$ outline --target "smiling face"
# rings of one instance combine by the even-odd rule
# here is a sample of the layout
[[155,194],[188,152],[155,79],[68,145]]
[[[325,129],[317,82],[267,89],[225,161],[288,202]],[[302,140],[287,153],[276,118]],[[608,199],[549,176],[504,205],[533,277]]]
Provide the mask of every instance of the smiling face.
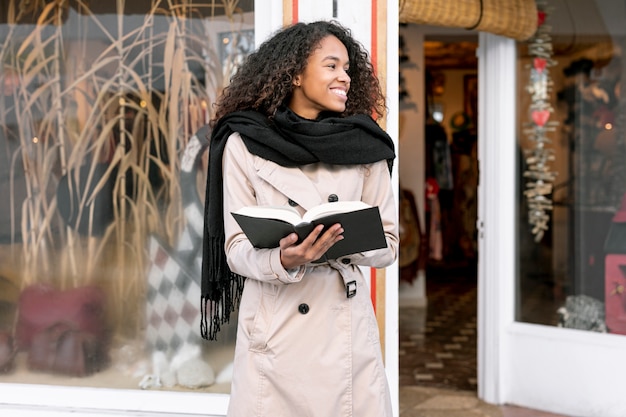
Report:
[[350,86],[350,78],[347,73],[349,66],[348,52],[342,41],[331,35],[324,38],[309,57],[304,71],[294,78],[294,90],[289,105],[290,109],[300,116],[307,119],[316,119],[321,111],[329,111],[340,113],[346,109],[347,94]]

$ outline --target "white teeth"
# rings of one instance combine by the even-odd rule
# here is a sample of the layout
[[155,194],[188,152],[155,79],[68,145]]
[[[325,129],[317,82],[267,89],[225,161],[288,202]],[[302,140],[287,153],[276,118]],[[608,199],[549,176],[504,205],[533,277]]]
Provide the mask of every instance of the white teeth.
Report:
[[345,96],[347,95],[347,92],[343,90],[336,89],[333,91],[337,94]]

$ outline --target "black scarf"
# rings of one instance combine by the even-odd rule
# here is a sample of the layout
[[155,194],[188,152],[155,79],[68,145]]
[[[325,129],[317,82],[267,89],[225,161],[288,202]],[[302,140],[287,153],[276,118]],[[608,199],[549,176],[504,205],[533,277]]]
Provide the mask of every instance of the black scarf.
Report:
[[300,117],[283,105],[277,110],[273,122],[259,112],[253,111],[240,111],[226,115],[219,120],[211,134],[204,215],[205,220],[203,246],[201,314],[201,333],[203,338],[214,340],[221,325],[229,320],[230,313],[234,311],[239,303],[245,278],[232,272],[227,265],[224,247],[223,188],[222,156],[228,138],[234,131],[240,134],[249,152],[285,167],[291,167],[320,162],[337,165],[352,165],[372,163],[387,159],[390,171],[395,157],[393,141],[370,116],[364,115],[341,117],[334,115],[323,115],[316,120],[308,120]]

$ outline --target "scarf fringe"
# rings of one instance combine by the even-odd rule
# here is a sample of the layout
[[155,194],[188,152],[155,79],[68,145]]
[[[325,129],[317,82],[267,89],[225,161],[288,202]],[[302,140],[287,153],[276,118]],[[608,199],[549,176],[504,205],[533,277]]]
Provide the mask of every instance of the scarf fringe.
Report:
[[203,276],[220,277],[225,275],[229,277],[227,284],[219,280],[215,281],[203,282],[201,301],[201,322],[200,326],[201,336],[205,339],[214,341],[223,324],[228,323],[230,319],[230,314],[238,308],[241,299],[245,277],[232,272],[228,267],[223,249],[223,238],[204,238],[207,246],[203,260]]

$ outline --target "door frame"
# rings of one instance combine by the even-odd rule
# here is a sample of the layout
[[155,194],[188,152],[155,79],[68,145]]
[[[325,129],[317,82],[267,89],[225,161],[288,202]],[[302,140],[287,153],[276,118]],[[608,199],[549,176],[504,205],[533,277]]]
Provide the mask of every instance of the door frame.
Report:
[[[477,368],[479,397],[490,403],[502,403],[504,399],[501,383],[505,372],[506,338],[502,336],[506,328],[514,322],[515,236],[515,168],[516,124],[515,114],[516,82],[516,49],[514,40],[481,32],[479,36],[478,59],[478,78],[479,100],[478,123],[478,157],[479,169],[477,230],[479,247],[477,311],[478,329],[478,349]],[[509,279],[498,279],[505,276]]]

